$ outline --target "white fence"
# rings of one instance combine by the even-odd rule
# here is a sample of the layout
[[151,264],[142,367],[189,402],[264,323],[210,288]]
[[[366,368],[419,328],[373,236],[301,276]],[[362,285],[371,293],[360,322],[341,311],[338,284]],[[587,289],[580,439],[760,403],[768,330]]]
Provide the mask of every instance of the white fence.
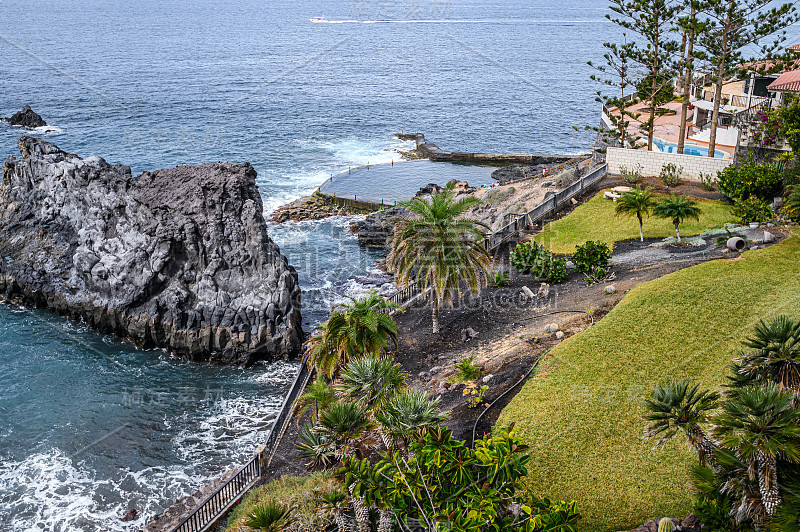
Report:
[[713,158],[690,155],[609,147],[607,148],[606,161],[609,173],[619,174],[622,167],[634,169],[637,165],[641,165],[641,173],[645,176],[658,176],[663,166],[670,163],[683,168],[682,177],[689,180],[699,180],[699,173],[709,174],[715,177],[717,173],[733,163],[733,158]]

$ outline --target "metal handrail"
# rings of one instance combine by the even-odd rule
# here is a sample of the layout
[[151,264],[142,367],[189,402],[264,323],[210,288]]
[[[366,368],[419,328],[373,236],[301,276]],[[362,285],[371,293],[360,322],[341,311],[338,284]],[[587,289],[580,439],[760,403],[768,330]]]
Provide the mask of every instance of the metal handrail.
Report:
[[178,524],[171,532],[203,532],[207,530],[227,511],[231,504],[240,498],[265,473],[271,462],[278,445],[288,426],[293,412],[296,399],[306,386],[311,374],[307,364],[308,354],[302,358],[300,370],[297,374],[265,441],[263,453],[258,453],[247,463],[230,479],[220,486]]

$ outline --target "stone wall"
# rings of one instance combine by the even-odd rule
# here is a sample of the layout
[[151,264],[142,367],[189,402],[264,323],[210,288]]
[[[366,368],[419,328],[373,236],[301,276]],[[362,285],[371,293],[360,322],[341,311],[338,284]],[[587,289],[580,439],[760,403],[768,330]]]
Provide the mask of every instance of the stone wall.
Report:
[[452,152],[443,150],[433,143],[427,142],[423,134],[419,133],[401,133],[396,136],[402,140],[415,140],[418,153],[423,157],[438,161],[468,162],[486,164],[518,164],[537,165],[542,164],[553,165],[562,163],[570,160],[572,156],[544,154],[512,154],[490,153]]
[[733,163],[733,159],[701,157],[690,155],[666,153],[661,152],[607,147],[606,161],[608,165],[608,173],[619,174],[621,167],[634,168],[637,164],[641,165],[641,172],[643,176],[658,176],[663,166],[670,163],[683,168],[682,177],[689,180],[699,180],[699,173],[709,174],[715,177],[717,173]]

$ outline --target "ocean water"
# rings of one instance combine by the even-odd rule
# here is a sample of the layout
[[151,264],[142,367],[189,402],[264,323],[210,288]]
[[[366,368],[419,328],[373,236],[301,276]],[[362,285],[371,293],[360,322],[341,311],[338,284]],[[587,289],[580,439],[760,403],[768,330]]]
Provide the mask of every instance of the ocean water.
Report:
[[[602,5],[592,0],[540,1],[483,0],[279,1],[144,0],[111,2],[98,0],[0,0],[0,16],[6,22],[0,30],[0,116],[9,116],[29,103],[55,130],[39,134],[67,151],[85,156],[93,154],[143,170],[224,160],[253,163],[267,212],[311,190],[331,175],[351,167],[389,162],[410,146],[392,136],[399,131],[420,131],[445,150],[575,154],[588,150],[593,136],[571,126],[595,125],[599,119],[586,61],[600,58],[602,42],[614,38]],[[199,486],[203,480],[246,460],[266,432],[297,367],[291,363],[265,364],[246,370],[187,363],[158,350],[140,350],[60,317],[3,303],[0,307],[0,530],[138,530],[148,516]],[[373,275],[378,252],[359,248],[345,217],[270,227],[270,234],[298,269],[304,293],[304,324],[309,329],[324,319],[331,303],[369,288],[358,277]],[[17,153],[16,140],[27,131],[0,123],[0,155]],[[137,508],[140,518],[130,524],[118,521],[129,508]],[[312,24],[308,18],[325,15],[328,22]]]

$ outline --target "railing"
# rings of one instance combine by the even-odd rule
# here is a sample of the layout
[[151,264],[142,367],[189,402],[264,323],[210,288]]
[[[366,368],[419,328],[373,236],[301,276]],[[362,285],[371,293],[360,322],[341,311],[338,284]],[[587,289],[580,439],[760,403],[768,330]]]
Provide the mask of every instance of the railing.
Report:
[[286,397],[263,446],[250,461],[237,471],[235,475],[216,490],[174,528],[172,532],[206,532],[215,526],[220,517],[224,515],[261,477],[268,469],[280,441],[288,427],[294,410],[294,403],[307,384],[312,372],[308,369],[307,355],[302,360],[300,369]]

